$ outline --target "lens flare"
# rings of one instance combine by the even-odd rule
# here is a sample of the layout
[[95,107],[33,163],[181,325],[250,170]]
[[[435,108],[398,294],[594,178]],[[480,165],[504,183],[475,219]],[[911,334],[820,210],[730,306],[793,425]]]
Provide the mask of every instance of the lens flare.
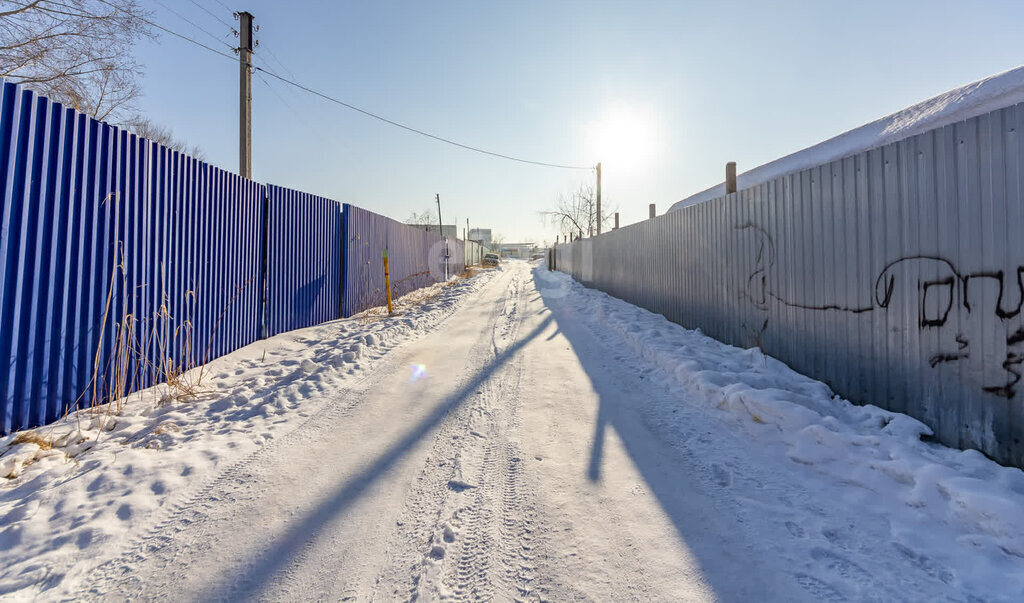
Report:
[[415,363],[410,365],[412,371],[410,378],[410,382],[414,382],[423,379],[427,377],[425,365]]

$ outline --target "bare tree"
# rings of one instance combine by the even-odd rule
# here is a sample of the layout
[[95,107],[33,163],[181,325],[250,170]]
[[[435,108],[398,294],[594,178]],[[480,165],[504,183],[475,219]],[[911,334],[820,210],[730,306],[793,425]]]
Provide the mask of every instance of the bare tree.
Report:
[[[540,212],[543,220],[551,223],[559,229],[560,233],[568,237],[571,232],[575,237],[584,236],[594,236],[596,232],[597,219],[596,204],[596,194],[593,185],[587,184],[581,184],[578,189],[567,195],[559,195],[555,209]],[[607,211],[603,209],[602,226],[609,224],[616,210]]]
[[0,76],[24,85],[98,119],[110,119],[126,113],[140,93],[138,82],[141,68],[130,51],[135,41],[150,34],[147,12],[143,11],[136,0],[0,0]]
[[433,211],[429,209],[420,213],[413,211],[405,221],[406,224],[427,227],[435,227],[437,224],[437,220]]
[[170,127],[162,126],[141,115],[134,115],[124,122],[124,127],[137,135],[161,144],[172,149],[205,161],[205,153],[201,148],[195,145],[191,145],[175,137]]

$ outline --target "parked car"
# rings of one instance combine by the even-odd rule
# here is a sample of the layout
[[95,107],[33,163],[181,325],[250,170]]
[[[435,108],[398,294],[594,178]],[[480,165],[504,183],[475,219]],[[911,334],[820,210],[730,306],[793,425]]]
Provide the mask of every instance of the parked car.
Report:
[[495,266],[499,265],[500,261],[500,257],[496,254],[492,253],[488,253],[484,255],[482,262],[484,266]]

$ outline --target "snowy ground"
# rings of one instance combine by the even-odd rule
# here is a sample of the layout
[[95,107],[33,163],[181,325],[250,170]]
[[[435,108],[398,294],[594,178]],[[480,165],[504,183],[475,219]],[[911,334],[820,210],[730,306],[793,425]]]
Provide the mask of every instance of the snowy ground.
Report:
[[920,441],[927,429],[912,418],[835,399],[826,387],[755,351],[732,348],[525,262],[510,262],[501,269],[428,292],[424,304],[407,300],[402,317],[365,316],[278,336],[217,360],[202,399],[159,403],[160,389],[138,395],[110,418],[84,416],[37,432],[55,443],[50,450],[0,439],[0,502],[0,598],[358,600],[463,599],[579,600],[885,600],[1024,600],[1024,472],[998,466],[974,451],[960,452]]

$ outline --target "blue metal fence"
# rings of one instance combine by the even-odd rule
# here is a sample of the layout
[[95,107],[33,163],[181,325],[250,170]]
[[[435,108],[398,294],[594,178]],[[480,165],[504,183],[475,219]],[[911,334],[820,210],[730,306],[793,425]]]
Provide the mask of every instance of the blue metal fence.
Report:
[[[445,278],[445,245],[441,237],[347,205],[343,219],[336,201],[293,190],[258,184],[86,116],[6,82],[0,90],[0,358],[7,358],[8,367],[0,370],[0,434],[51,422],[74,408],[98,404],[163,381],[169,374],[203,364],[265,336],[313,325],[384,303],[382,250],[389,246],[393,292],[397,296]],[[448,243],[450,274],[463,271],[465,250],[461,240]]]
[[[346,203],[343,207],[342,236],[345,253],[343,260],[343,291],[342,314],[346,317],[366,309],[386,303],[382,252],[386,247],[389,252],[389,265],[392,287],[392,295],[396,297],[445,279],[445,241],[440,235],[407,225]],[[448,242],[449,262],[449,274],[457,274],[464,269],[464,251],[458,253],[462,243],[456,240]]]
[[268,184],[267,289],[267,335],[271,336],[286,331],[315,325],[338,317],[340,301],[341,208],[338,203],[329,199]]
[[74,408],[157,383],[170,364],[177,368],[199,364],[253,341],[257,335],[259,255],[263,187],[88,117],[6,82],[0,95],[0,357],[8,359],[8,369],[0,371],[0,433],[45,423]]

